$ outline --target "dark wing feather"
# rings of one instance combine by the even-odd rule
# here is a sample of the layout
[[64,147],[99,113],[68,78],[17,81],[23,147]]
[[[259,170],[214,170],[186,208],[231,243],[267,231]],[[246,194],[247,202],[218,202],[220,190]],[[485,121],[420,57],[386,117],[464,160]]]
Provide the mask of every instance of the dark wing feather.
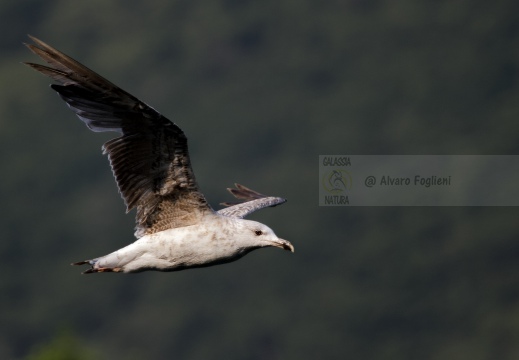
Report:
[[222,209],[217,212],[220,215],[239,218],[243,218],[253,212],[268,207],[273,207],[285,203],[287,200],[283,198],[264,195],[239,184],[235,184],[236,188],[228,188],[227,190],[238,199],[245,200],[245,202],[239,203],[233,203],[225,202],[220,204],[229,207]]
[[136,237],[174,227],[188,226],[195,223],[212,210],[198,188],[190,163],[186,136],[180,128],[149,106],[73,59],[35,38],[31,37],[35,44],[27,44],[28,48],[48,63],[51,67],[30,63],[26,64],[59,83],[51,85],[67,103],[80,119],[92,130],[97,132],[116,131],[122,135],[104,144],[103,151],[107,154],[120,192],[125,202],[128,211],[137,207],[136,224]]

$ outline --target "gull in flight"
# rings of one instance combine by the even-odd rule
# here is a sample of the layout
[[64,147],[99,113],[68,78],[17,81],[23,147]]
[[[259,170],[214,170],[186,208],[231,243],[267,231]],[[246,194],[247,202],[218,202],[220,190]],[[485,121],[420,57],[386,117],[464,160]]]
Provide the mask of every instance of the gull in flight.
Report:
[[253,250],[266,247],[276,247],[293,252],[294,248],[290,242],[280,238],[267,226],[259,222],[243,219],[249,214],[262,208],[275,206],[286,202],[283,198],[266,196],[239,184],[229,190],[235,197],[245,202],[232,204],[224,203],[227,207],[217,211],[213,210],[199,189],[190,163],[186,136],[178,126],[146,104],[73,59],[36,38],[29,36],[34,44],[25,44],[31,51],[47,62],[48,66],[31,63],[25,64],[56,81],[51,86],[83,122],[94,132],[116,131],[121,135],[103,144],[103,153],[107,154],[120,193],[126,205],[127,212],[136,208],[136,241],[107,255],[71,264],[91,266],[83,273],[112,272],[134,273],[148,270],[171,271],[210,266],[235,261]]

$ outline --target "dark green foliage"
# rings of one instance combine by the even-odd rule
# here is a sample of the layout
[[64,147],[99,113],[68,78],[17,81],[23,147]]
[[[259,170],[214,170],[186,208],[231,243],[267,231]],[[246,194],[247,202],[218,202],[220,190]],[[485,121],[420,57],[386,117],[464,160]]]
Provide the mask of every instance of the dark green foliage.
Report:
[[[0,5],[0,19],[5,28],[0,39],[0,186],[2,239],[0,246],[0,359],[44,358],[47,341],[62,323],[71,324],[79,347],[91,347],[99,359],[390,359],[457,360],[516,359],[519,352],[519,237],[517,208],[318,208],[318,154],[517,154],[519,141],[519,3],[512,1],[412,1],[406,0],[282,1],[136,1],[91,0],[86,2],[21,0]],[[275,250],[256,252],[230,265],[168,274],[82,276],[68,263],[105,254],[132,241],[133,214],[127,215],[100,147],[111,135],[91,133],[47,86],[48,80],[18,63],[37,59],[20,44],[29,32],[72,56],[146,102],[177,123],[189,138],[192,160],[199,184],[212,204],[230,200],[224,189],[237,181],[258,191],[287,198],[288,204],[253,215],[295,245],[295,255]],[[58,336],[50,348],[60,348],[65,341]]]
[[73,335],[68,332],[61,332],[53,339],[49,343],[44,345],[40,345],[27,356],[25,360],[82,360],[93,359],[93,355],[87,355],[87,352],[79,345],[77,340]]

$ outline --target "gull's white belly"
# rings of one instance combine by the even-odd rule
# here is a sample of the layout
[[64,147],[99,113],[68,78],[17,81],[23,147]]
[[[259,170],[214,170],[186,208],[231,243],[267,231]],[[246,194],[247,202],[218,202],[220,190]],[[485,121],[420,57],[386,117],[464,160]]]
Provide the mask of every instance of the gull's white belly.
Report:
[[245,255],[246,248],[240,248],[228,233],[223,233],[208,226],[194,225],[186,227],[171,229],[142,237],[133,243],[108,255],[98,258],[94,266],[96,268],[120,268],[125,272],[134,272],[149,269],[154,269],[167,271],[178,270],[185,267],[207,266],[217,262],[221,263],[231,261]]

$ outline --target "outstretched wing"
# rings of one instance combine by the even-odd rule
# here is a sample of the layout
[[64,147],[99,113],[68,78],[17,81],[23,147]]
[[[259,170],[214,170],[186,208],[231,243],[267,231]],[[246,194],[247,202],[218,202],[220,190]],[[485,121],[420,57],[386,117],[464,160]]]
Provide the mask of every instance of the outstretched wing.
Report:
[[51,86],[86,125],[95,132],[114,131],[119,132],[121,136],[106,142],[103,147],[103,152],[107,154],[120,192],[125,202],[128,211],[137,207],[136,222],[136,233],[137,237],[175,227],[187,226],[198,222],[200,218],[212,210],[198,188],[191,166],[188,152],[187,139],[182,130],[172,122],[144,103],[78,62],[34,37],[30,37],[35,44],[26,44],[30,50],[47,62],[50,66],[28,63],[27,65],[50,77],[58,83]]
[[245,202],[239,203],[231,203],[225,202],[220,204],[229,207],[219,210],[217,213],[224,216],[239,218],[243,218],[253,212],[268,207],[273,207],[285,203],[287,200],[283,198],[263,195],[240,184],[235,184],[236,188],[228,188],[227,190],[238,199],[245,200]]

